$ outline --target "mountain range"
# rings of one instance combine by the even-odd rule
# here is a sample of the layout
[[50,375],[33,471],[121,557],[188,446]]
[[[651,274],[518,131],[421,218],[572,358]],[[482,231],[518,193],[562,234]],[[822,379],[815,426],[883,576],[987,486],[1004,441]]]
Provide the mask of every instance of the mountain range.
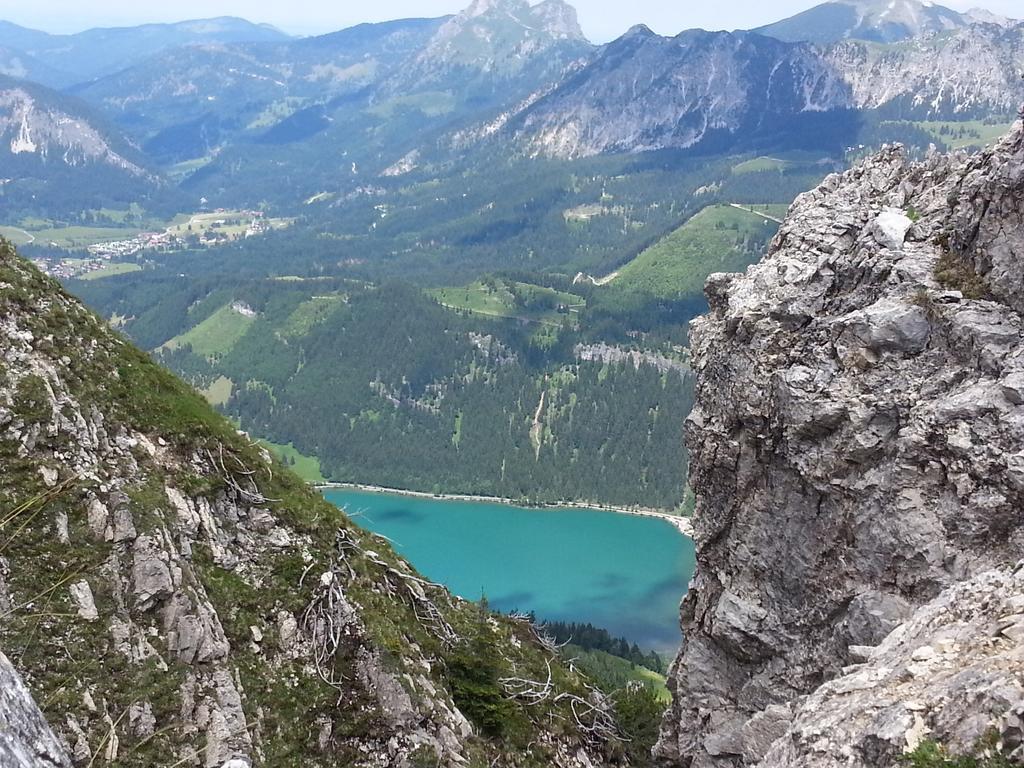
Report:
[[[406,172],[413,167],[447,165],[467,154],[564,158],[670,149],[773,151],[799,136],[833,152],[863,142],[863,126],[881,118],[908,121],[1010,119],[1024,96],[1017,68],[1024,52],[1024,25],[978,12],[963,14],[920,0],[832,2],[753,32],[687,32],[663,38],[640,26],[602,47],[585,39],[573,8],[560,0],[531,5],[525,0],[477,0],[457,16],[367,24],[319,37],[292,39],[271,28],[229,18],[54,36],[5,23],[0,26],[0,66],[7,75],[54,87],[91,105],[107,122],[95,128],[114,144],[127,142],[196,196],[244,190],[229,197],[285,203],[261,179],[271,179],[270,168],[301,168],[310,195],[326,190],[345,194],[377,174]],[[339,175],[336,161],[318,170],[305,159],[337,157],[360,172]]]
[[[1023,23],[912,0],[836,1],[759,30],[683,32],[667,38],[639,25],[605,46],[591,45],[563,0],[478,0],[457,16],[370,24],[303,40],[233,18],[56,36],[4,24],[0,33],[0,265],[0,763],[18,768],[125,765],[587,768],[664,765],[710,768],[1004,768],[1024,761],[1024,271],[1024,140]],[[622,639],[619,660],[586,661],[523,615],[501,616],[422,577],[384,539],[365,532],[285,466],[312,482],[362,483],[432,495],[478,494],[520,504],[601,505],[670,519],[694,541],[697,570],[680,608],[683,646],[664,679],[633,667],[646,654]],[[627,579],[613,546],[598,552],[600,602]],[[674,579],[635,599],[642,612],[651,597],[684,590]]]
[[0,20],[0,47],[18,51],[32,59],[45,62],[50,71],[43,83],[58,86],[71,82],[82,82],[126,68],[162,50],[200,44],[225,44],[258,41],[278,41],[287,39],[287,35],[267,25],[258,25],[239,18],[224,17],[169,24],[150,24],[133,27],[91,29],[77,34],[54,35]]

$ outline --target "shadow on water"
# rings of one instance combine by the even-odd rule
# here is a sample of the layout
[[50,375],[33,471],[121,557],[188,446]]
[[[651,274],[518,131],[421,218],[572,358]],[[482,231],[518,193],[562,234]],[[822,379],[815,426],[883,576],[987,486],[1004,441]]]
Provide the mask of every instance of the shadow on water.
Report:
[[374,510],[373,514],[373,518],[380,523],[394,523],[398,522],[410,524],[423,522],[427,519],[424,513],[401,507],[393,507]]

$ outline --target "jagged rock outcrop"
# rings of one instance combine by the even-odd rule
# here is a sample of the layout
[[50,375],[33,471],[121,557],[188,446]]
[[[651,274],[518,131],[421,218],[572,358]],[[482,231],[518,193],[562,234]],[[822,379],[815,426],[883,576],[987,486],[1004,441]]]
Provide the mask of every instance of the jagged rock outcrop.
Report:
[[0,764],[8,768],[70,768],[71,763],[61,744],[53,734],[20,677],[4,654],[0,652]]
[[[536,638],[528,622],[492,617],[419,577],[383,540],[358,530],[344,515],[271,460],[266,451],[209,409],[199,396],[133,348],[0,240],[0,649],[11,657],[75,764],[218,766],[233,760],[256,765],[353,766],[461,765],[473,760],[515,766],[554,765],[587,768],[603,761],[607,739],[588,729],[600,717],[605,734],[609,707],[603,698],[576,721],[572,709],[591,695],[584,682]],[[503,677],[551,680],[545,700],[529,708],[499,681]]]
[[1023,585],[1019,563],[1024,555],[1024,219],[1024,128],[1019,124],[996,148],[974,157],[933,155],[914,165],[893,147],[797,199],[763,262],[741,275],[712,275],[706,287],[711,312],[691,328],[697,403],[688,424],[698,561],[697,576],[681,610],[685,646],[669,672],[673,699],[656,753],[671,764],[690,766],[890,766],[924,739],[935,739],[957,753],[970,753],[987,734],[1019,753],[1024,672]]
[[950,588],[917,611],[878,646],[852,649],[864,662],[852,665],[844,674],[820,687],[795,709],[793,720],[785,735],[774,742],[761,765],[783,768],[825,768],[846,763],[851,754],[876,766],[897,761],[902,751],[919,746],[925,738],[940,742],[952,754],[970,754],[995,731],[1005,750],[1018,760],[1024,757],[1024,680],[1020,674],[1024,658],[1024,562],[1012,570],[990,571]]

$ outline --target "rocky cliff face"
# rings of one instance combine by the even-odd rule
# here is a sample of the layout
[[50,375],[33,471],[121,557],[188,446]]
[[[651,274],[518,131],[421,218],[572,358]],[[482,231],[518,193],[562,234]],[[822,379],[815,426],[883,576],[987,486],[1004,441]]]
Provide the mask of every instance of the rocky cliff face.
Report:
[[[607,703],[539,641],[528,623],[490,616],[421,578],[380,539],[364,533],[208,408],[197,395],[135,350],[0,241],[0,648],[12,660],[76,764],[215,766],[224,765],[382,766],[482,764],[590,766],[601,761],[614,727]],[[48,738],[18,694],[16,703],[33,730],[26,738],[49,751]],[[0,687],[0,723],[12,711]],[[48,764],[65,765],[56,752]],[[0,662],[0,681],[11,671]]]
[[1024,23],[1004,27],[992,24],[976,24],[949,34],[918,39],[896,46],[878,46],[856,41],[843,42],[823,50],[824,58],[849,86],[853,105],[862,110],[879,110],[903,119],[958,119],[983,114],[1012,115],[1024,97],[1024,87],[1020,75],[1020,63],[1024,57]]
[[[800,136],[804,144],[820,138],[820,116],[852,110],[871,111],[903,120],[982,117],[1014,114],[1024,95],[1024,85],[1018,71],[1024,48],[1024,25],[975,24],[947,34],[914,39],[894,46],[851,40],[825,46],[784,42],[753,33],[688,31],[668,39],[639,26],[604,48],[585,66],[571,73],[553,88],[534,95],[501,120],[509,135],[529,154],[568,158],[589,156],[607,152],[634,152],[744,141],[757,143],[780,132]],[[855,128],[856,118],[848,117],[845,126]]]
[[58,205],[70,211],[94,210],[104,207],[121,209],[133,202],[145,203],[166,187],[162,179],[152,168],[151,162],[102,117],[78,100],[39,85],[0,74],[0,184],[4,192],[0,199],[0,212],[7,220],[18,221],[32,211],[38,211],[41,200],[59,201]]
[[713,275],[706,286],[711,312],[691,327],[698,402],[689,422],[698,560],[698,574],[681,610],[685,645],[670,673],[674,697],[657,751],[664,760],[684,766],[890,766],[925,740],[936,740],[955,754],[969,754],[989,739],[1019,759],[1024,695],[1024,487],[1024,221],[1024,129],[1020,124],[995,150],[974,157],[936,156],[912,165],[894,148],[841,175],[834,175],[796,201],[764,261],[743,275]]
[[821,60],[810,46],[792,45],[750,33],[687,31],[674,38],[662,38],[641,25],[607,46],[586,67],[570,75],[555,88],[509,121],[509,128],[530,154],[572,158],[611,152],[641,152],[669,147],[686,148],[720,135],[732,135],[743,129],[752,131],[780,116],[823,112],[850,104],[849,90],[837,73]]
[[117,142],[73,110],[61,107],[58,103],[60,97],[39,87],[0,76],[0,156],[26,157],[36,159],[39,163],[78,166],[89,164],[106,165],[135,177],[143,177],[148,174],[139,163],[129,159],[130,149],[119,151],[113,145]]

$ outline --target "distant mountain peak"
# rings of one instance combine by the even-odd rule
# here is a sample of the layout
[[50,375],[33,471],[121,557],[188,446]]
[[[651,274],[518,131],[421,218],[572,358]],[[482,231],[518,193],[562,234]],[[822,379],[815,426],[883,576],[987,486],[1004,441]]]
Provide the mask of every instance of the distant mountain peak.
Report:
[[556,39],[587,40],[579,24],[576,9],[563,0],[546,0],[533,6],[526,0],[474,0],[468,7],[448,21],[437,34],[442,39],[457,36],[468,27],[482,22],[493,24],[511,24],[520,27],[522,31]]
[[519,12],[530,7],[528,0],[472,0],[474,1],[457,16],[465,18],[475,18],[495,11],[506,12]]
[[625,38],[648,37],[656,37],[658,36],[651,28],[646,25],[641,23],[630,27],[624,35],[620,39]]
[[994,24],[1004,27],[1009,27],[1021,22],[1017,19],[1013,19],[994,13],[989,10],[979,7],[975,7],[965,12],[963,15],[977,23],[985,23]]
[[586,40],[585,36],[579,23],[577,11],[575,7],[561,0],[545,0],[532,8],[533,15],[544,22],[546,27],[550,33],[561,39]]
[[460,68],[513,76],[548,52],[557,49],[567,54],[556,58],[570,60],[589,45],[579,25],[575,9],[563,0],[548,0],[532,6],[527,0],[474,0],[470,6],[444,23],[417,59],[415,68],[405,80],[406,86],[412,79],[424,83],[437,80],[440,74]]
[[935,33],[964,28],[976,22],[967,14],[963,14],[928,0],[832,0],[779,22],[759,28],[756,32],[788,42],[832,43],[847,39],[858,39],[876,42],[891,43]]

